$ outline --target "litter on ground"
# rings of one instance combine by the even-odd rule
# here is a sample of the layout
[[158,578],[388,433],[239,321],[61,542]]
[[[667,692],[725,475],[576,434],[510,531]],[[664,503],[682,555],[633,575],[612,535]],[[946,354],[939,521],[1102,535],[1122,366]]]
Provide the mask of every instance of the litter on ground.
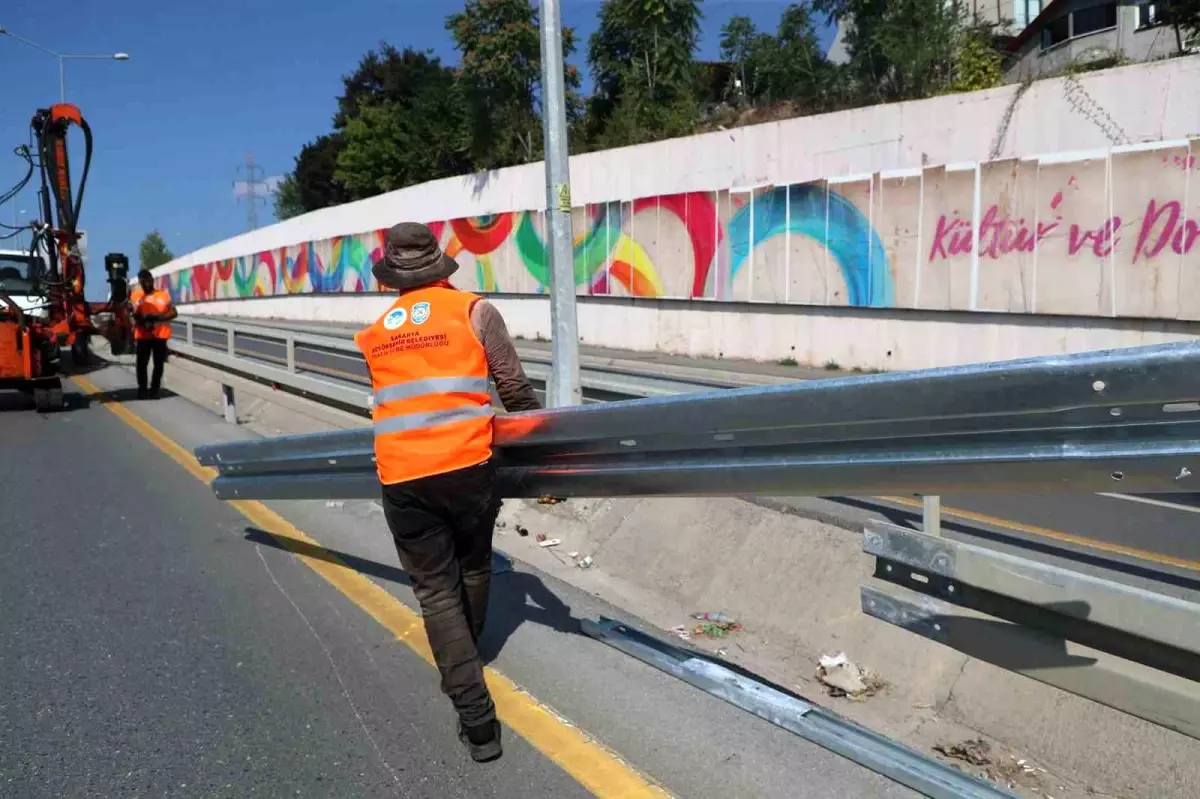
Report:
[[821,656],[815,678],[827,688],[829,696],[838,697],[846,696],[852,699],[866,698],[878,692],[885,685],[881,679],[851,661],[843,652],[835,656]]
[[723,638],[730,633],[742,630],[742,626],[736,621],[723,613],[715,612],[692,613],[692,618],[700,622],[691,631],[693,636],[712,638]]
[[990,752],[990,744],[982,739],[970,739],[959,743],[951,744],[938,744],[933,747],[935,751],[949,758],[963,761],[976,766],[986,766],[992,763]]
[[669,630],[668,633],[673,636],[686,641],[691,640],[691,635],[686,626],[684,625],[676,625]]

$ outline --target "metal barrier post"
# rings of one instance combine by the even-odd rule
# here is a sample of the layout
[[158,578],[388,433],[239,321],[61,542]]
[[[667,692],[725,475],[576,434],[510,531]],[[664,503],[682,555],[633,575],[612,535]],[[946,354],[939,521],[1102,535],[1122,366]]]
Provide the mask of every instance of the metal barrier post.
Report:
[[186,322],[186,340],[189,345],[194,345],[194,323],[190,320]]
[[231,385],[222,384],[222,405],[223,415],[226,421],[232,424],[238,424],[238,420],[236,406],[234,390]]
[[939,537],[941,536],[941,501],[940,496],[922,495],[923,507],[923,531],[927,534]]
[[235,329],[231,326],[227,328],[227,352],[229,356],[236,356],[235,335]]
[[296,370],[296,343],[294,338],[290,336],[286,340],[286,365],[288,371],[294,373]]

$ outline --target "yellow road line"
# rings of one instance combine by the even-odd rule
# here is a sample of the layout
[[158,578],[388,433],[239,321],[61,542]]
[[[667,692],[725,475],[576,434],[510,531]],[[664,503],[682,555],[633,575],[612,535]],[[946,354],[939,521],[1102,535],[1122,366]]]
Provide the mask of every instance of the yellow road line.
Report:
[[[587,734],[552,711],[495,669],[485,666],[487,682],[501,720],[595,796],[628,799],[670,796],[666,791]],[[260,502],[241,500],[228,502],[257,527],[267,533],[387,629],[429,664],[435,665],[420,616],[361,573],[355,571],[291,523]],[[118,402],[105,403],[107,408],[195,477],[208,485],[216,476],[216,471],[200,464],[191,453]],[[76,375],[72,379],[90,394],[99,395],[104,393],[87,379]]]
[[[992,526],[999,527],[1114,554],[1118,554],[1169,566],[1200,572],[1200,561],[1179,558],[1055,530],[994,517],[966,510],[943,506],[942,514]],[[921,502],[902,497],[886,497],[878,497],[885,501],[917,509],[924,508]]]

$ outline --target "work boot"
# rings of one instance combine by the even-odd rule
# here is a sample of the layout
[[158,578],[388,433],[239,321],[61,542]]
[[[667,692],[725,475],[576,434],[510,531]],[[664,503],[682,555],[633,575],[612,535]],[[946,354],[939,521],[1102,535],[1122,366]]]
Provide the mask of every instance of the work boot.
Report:
[[144,400],[148,398],[148,390],[142,386],[137,389],[137,400]]
[[501,733],[501,727],[498,721],[494,720],[482,725],[468,727],[459,722],[459,739],[468,750],[473,760],[480,763],[490,762],[500,758],[502,754]]

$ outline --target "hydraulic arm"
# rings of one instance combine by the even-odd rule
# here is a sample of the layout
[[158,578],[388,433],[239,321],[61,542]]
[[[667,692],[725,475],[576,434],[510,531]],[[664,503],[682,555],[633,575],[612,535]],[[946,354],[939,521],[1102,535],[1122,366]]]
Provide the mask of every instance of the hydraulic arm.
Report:
[[[69,352],[71,365],[79,366],[88,362],[88,339],[97,333],[106,336],[117,354],[127,351],[132,337],[132,321],[127,289],[128,259],[120,253],[111,253],[104,259],[110,298],[105,303],[89,303],[85,296],[86,272],[80,248],[79,220],[93,152],[92,131],[76,106],[64,103],[37,110],[31,122],[35,150],[19,147],[17,153],[29,161],[30,175],[0,200],[9,199],[28,181],[36,167],[40,178],[38,197],[41,220],[31,224],[32,239],[22,289],[27,297],[36,297],[37,314],[29,311],[14,299],[12,291],[0,286],[0,388],[8,385],[33,392],[40,411],[61,408],[60,374],[64,360],[60,355]],[[84,159],[77,188],[72,185],[67,133],[76,126],[83,135]]]

